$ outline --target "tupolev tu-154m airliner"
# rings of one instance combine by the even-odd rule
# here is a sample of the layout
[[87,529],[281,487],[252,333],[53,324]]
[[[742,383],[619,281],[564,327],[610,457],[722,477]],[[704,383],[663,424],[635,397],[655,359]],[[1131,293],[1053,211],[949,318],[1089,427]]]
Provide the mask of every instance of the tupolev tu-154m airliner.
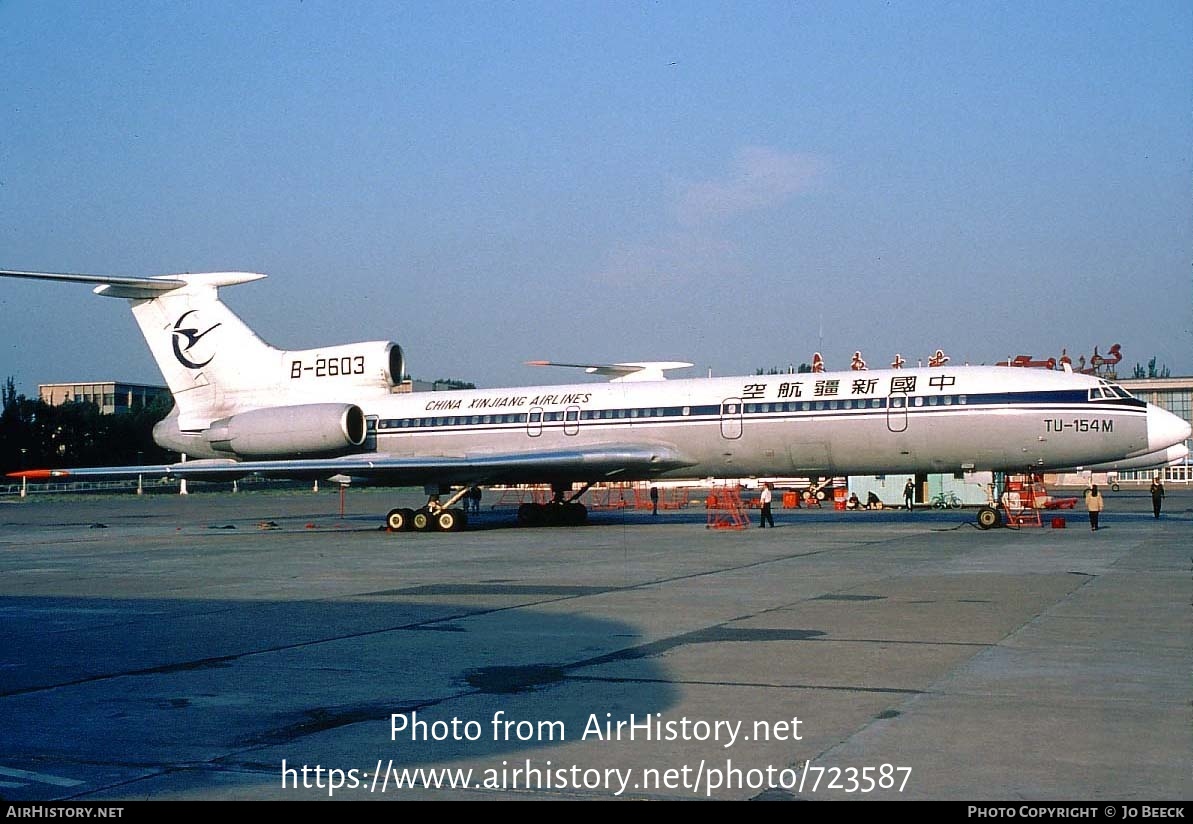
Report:
[[[905,473],[950,473],[974,470],[1017,472],[1088,467],[1127,460],[1136,465],[1164,464],[1191,433],[1188,423],[1097,376],[1055,371],[970,366],[663,380],[662,369],[686,364],[618,364],[589,370],[618,375],[609,382],[424,393],[394,393],[406,370],[402,349],[394,342],[378,341],[286,352],[264,343],[219,298],[218,289],[264,278],[261,274],[232,272],[135,277],[0,271],[5,276],[92,283],[96,294],[127,300],[174,397],[174,410],[153,429],[156,442],[193,459],[174,464],[13,472],[28,479],[163,476],[209,480],[233,479],[251,473],[303,479],[346,477],[391,486],[425,485],[430,502],[417,510],[395,508],[385,516],[391,530],[458,530],[467,518],[455,505],[472,486],[532,483],[552,484],[554,502],[521,506],[518,519],[523,524],[585,522],[586,512],[578,497],[592,484],[609,481]],[[996,509],[978,514],[983,527],[997,524]]]

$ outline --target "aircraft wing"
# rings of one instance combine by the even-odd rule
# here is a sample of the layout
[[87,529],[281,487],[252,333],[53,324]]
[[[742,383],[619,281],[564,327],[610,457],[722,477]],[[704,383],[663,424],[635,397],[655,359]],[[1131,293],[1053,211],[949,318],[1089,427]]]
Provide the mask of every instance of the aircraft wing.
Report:
[[233,480],[252,473],[284,478],[315,479],[343,475],[396,486],[437,483],[464,484],[532,483],[644,479],[693,464],[670,446],[656,444],[605,445],[583,449],[561,449],[524,452],[478,452],[456,456],[408,457],[377,453],[365,453],[343,457],[261,461],[201,460],[155,465],[37,470],[9,473],[9,477],[47,481],[54,480],[147,477],[172,477],[210,481]]

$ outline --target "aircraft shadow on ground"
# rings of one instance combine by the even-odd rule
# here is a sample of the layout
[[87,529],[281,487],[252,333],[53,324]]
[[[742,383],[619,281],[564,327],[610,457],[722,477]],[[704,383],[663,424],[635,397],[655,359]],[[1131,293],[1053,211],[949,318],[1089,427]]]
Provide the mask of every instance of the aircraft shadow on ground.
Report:
[[[217,773],[233,769],[262,772],[261,784],[276,784],[282,761],[370,768],[381,758],[400,766],[420,767],[492,755],[501,759],[555,745],[561,728],[569,741],[579,738],[591,713],[618,718],[664,711],[676,702],[676,691],[632,624],[528,606],[502,610],[534,598],[588,594],[566,587],[533,593],[534,587],[484,584],[458,590],[463,603],[443,603],[454,593],[425,587],[370,592],[348,601],[268,601],[13,597],[0,599],[6,635],[0,653],[0,751],[8,768],[62,772],[83,783],[71,787],[30,784],[0,791],[7,800],[69,798],[123,784],[133,798],[137,779],[184,769],[192,787],[218,787]],[[522,741],[514,728],[496,736],[492,721],[500,710],[502,720],[561,723]],[[623,659],[638,659],[633,680],[594,677],[590,667]],[[469,741],[463,729],[435,741],[454,718],[479,736]],[[394,737],[391,714],[405,715],[410,726]],[[413,720],[424,721],[424,741],[412,740]]]

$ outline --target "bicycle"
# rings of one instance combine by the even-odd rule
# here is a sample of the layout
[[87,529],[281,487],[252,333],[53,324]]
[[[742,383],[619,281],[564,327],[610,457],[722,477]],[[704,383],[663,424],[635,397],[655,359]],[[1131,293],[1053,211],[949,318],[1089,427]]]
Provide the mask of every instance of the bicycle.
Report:
[[936,509],[945,509],[960,508],[964,505],[961,500],[955,493],[942,491],[933,497],[931,501],[931,506]]

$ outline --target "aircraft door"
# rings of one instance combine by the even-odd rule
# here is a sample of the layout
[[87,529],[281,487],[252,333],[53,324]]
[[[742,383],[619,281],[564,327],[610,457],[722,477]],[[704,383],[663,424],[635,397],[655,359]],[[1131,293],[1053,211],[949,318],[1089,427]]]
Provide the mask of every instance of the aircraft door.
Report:
[[578,406],[568,406],[565,412],[564,423],[564,434],[570,436],[578,434],[579,429],[580,409]]
[[726,398],[721,405],[721,432],[724,439],[737,439],[741,437],[743,429],[742,403],[740,398]]
[[541,407],[532,407],[529,411],[527,422],[527,434],[531,437],[536,437],[540,436],[542,432],[543,410]]
[[897,433],[906,431],[908,423],[908,415],[907,410],[909,399],[905,393],[892,393],[887,400],[887,426],[889,431]]
[[378,415],[368,415],[365,417],[366,425],[366,435],[361,448],[362,451],[373,452],[377,451],[377,433]]

